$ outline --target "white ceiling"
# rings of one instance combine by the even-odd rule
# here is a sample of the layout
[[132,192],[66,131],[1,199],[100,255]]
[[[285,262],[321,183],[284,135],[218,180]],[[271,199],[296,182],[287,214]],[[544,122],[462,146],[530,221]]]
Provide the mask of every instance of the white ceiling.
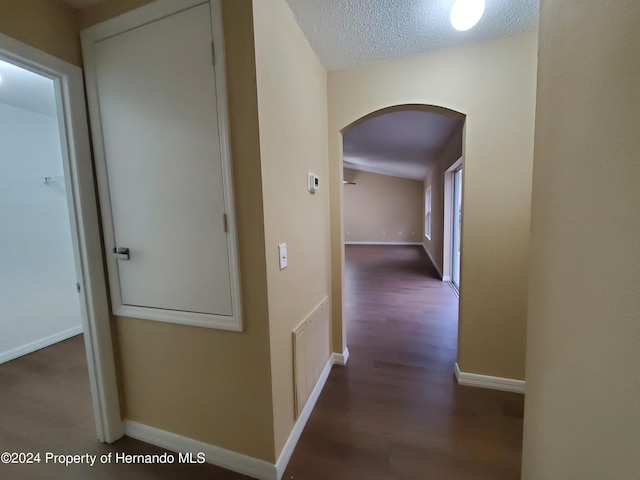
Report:
[[[538,25],[539,0],[486,0],[485,12],[479,23],[469,31],[459,33],[450,24],[449,15],[455,0],[286,0],[302,30],[325,67],[331,71],[354,67],[460,45],[484,41],[534,30]],[[384,114],[365,121],[344,134],[344,167],[409,178],[423,179],[434,156],[438,153],[462,121],[439,113],[419,111],[403,111]]]
[[422,180],[426,175],[430,164],[441,151],[445,143],[462,123],[462,117],[458,118],[441,113],[415,110],[404,110],[385,113],[366,120],[347,130],[343,136],[343,153],[344,167],[382,174]]
[[517,34],[537,28],[539,0],[487,0],[484,16],[474,28],[465,32],[458,32],[450,25],[449,16],[454,0],[286,0],[302,30],[325,67],[330,71],[354,67],[439,49]]
[[0,75],[2,79],[0,82],[0,103],[6,104],[51,116],[56,116],[56,105],[54,84],[53,80],[1,60],[0,61]]

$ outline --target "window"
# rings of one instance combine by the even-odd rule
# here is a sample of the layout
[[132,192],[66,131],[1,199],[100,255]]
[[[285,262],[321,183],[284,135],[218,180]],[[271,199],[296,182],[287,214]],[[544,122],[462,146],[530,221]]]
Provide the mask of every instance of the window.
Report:
[[431,238],[431,220],[432,212],[431,189],[431,185],[425,191],[425,233],[425,237],[430,240]]

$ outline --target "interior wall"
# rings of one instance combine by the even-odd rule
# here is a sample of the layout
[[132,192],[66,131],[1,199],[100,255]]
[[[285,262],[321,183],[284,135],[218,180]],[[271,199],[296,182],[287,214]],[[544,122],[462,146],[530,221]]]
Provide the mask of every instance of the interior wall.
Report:
[[452,200],[445,197],[445,172],[462,156],[463,134],[463,124],[447,141],[434,163],[429,169],[424,181],[424,189],[432,187],[432,226],[430,239],[423,234],[422,239],[424,247],[428,252],[436,267],[440,273],[445,271],[443,258],[444,246],[444,230],[445,202],[449,202]]
[[0,0],[0,32],[70,63],[78,66],[82,65],[77,10],[60,0]]
[[345,242],[419,243],[424,235],[424,199],[423,181],[378,174],[344,168],[344,179],[356,182],[356,185],[344,185],[344,218]]
[[542,4],[540,23],[540,44],[533,185],[531,277],[529,291],[527,362],[527,389],[524,426],[523,480],[566,479],[596,480],[606,478],[626,479],[637,478],[640,471],[640,407],[639,347],[640,275],[640,217],[637,209],[640,204],[640,137],[638,133],[640,105],[639,31],[640,3],[621,1],[545,0]]
[[[240,333],[121,317],[116,318],[120,371],[123,385],[124,413],[128,419],[271,462],[275,461],[270,363],[268,307],[262,192],[262,183],[255,75],[252,6],[251,0],[222,0],[223,8],[232,163],[239,244],[240,271],[243,305],[244,332]],[[82,11],[81,21],[84,28],[148,2],[141,1],[114,0],[98,4]]]
[[[294,425],[293,351],[292,334],[294,327],[306,318],[329,295],[329,212],[327,125],[327,95],[326,72],[308,43],[284,0],[260,0],[253,2],[260,136],[260,153],[262,161],[263,189],[271,351],[271,365],[276,455],[281,451]],[[283,270],[279,269],[278,244],[287,242],[288,266]],[[308,171],[319,175],[320,187],[313,195],[307,189]]]
[[464,181],[464,204],[462,273],[458,362],[462,371],[518,379],[524,379],[525,327],[529,246],[531,174],[532,168],[536,69],[537,35],[533,32],[520,35],[383,62],[374,65],[329,73],[329,127],[332,251],[334,350],[341,351],[345,347],[340,297],[343,257],[342,243],[344,239],[341,214],[342,184],[341,130],[367,114],[389,106],[418,103],[445,107],[466,114]]
[[[56,336],[60,340],[81,332],[82,322],[79,299],[75,287],[77,280],[64,178],[57,178],[55,182],[43,184],[42,176],[63,176],[63,163],[57,118],[0,103],[0,144],[2,148],[2,160],[0,164],[0,224],[2,228],[0,239],[0,303],[3,307],[0,340],[0,362],[34,350],[29,344],[37,343],[40,348],[53,342]],[[54,96],[53,83],[50,94]]]

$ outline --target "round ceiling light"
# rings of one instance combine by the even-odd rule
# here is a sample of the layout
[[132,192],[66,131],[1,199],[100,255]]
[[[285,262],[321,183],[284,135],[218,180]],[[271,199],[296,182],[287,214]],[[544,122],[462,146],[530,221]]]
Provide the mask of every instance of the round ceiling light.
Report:
[[478,23],[484,13],[485,5],[485,0],[456,0],[456,1],[451,10],[450,19],[452,26],[459,31],[465,31],[470,29]]

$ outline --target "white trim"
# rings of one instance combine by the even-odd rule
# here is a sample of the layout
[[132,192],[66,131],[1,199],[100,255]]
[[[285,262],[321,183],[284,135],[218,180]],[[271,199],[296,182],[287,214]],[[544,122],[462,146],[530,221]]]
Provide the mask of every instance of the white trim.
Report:
[[81,334],[83,330],[82,325],[76,326],[35,341],[29,343],[0,354],[0,364],[4,363],[19,357],[47,347],[75,336]]
[[79,294],[90,385],[97,436],[100,441],[112,442],[123,436],[123,425],[121,419],[108,305],[97,207],[86,113],[82,69],[0,33],[0,55],[11,62],[52,79],[55,84],[65,183],[67,194],[76,272],[80,289]]
[[105,149],[103,140],[96,72],[95,44],[100,41],[120,33],[199,5],[209,4],[211,8],[211,20],[215,58],[214,72],[223,178],[224,199],[227,218],[228,252],[230,274],[232,315],[193,313],[123,304],[122,299],[117,260],[111,255],[106,255],[112,306],[115,315],[187,325],[235,331],[243,331],[240,273],[237,246],[237,233],[230,152],[226,82],[224,37],[222,19],[221,0],[157,0],[148,4],[86,29],[81,32],[87,95],[94,147],[94,153],[102,217],[103,233],[106,252],[110,252],[115,245],[115,237],[109,191]]
[[334,365],[346,365],[350,356],[348,347],[346,347],[343,352],[342,354],[334,352],[332,353],[331,360]]
[[301,435],[309,419],[329,375],[334,362],[332,357],[327,362],[319,378],[295,424],[275,464],[202,442],[129,420],[125,420],[125,433],[130,437],[176,452],[204,453],[207,462],[229,470],[261,480],[280,480],[284,473]]
[[345,241],[345,245],[383,245],[396,246],[417,245],[422,245],[422,243],[420,242],[359,242]]
[[143,424],[129,420],[125,420],[125,432],[127,436],[142,441],[176,452],[186,453],[190,452],[195,454],[200,452],[204,453],[207,462],[235,472],[261,480],[276,480],[276,467],[272,463],[202,442]]
[[437,264],[431,254],[428,250],[426,246],[427,245],[421,244],[423,247],[432,264],[436,270],[442,281],[445,281],[445,277],[443,276],[442,272]]
[[460,385],[490,389],[525,394],[525,381],[521,380],[498,377],[462,372],[459,367],[457,361],[455,364],[455,375],[457,380]]
[[333,363],[333,353],[332,356],[327,362],[318,380],[296,422],[280,454],[276,463],[277,480],[281,479],[293,453],[301,435],[307,423],[331,371]]

